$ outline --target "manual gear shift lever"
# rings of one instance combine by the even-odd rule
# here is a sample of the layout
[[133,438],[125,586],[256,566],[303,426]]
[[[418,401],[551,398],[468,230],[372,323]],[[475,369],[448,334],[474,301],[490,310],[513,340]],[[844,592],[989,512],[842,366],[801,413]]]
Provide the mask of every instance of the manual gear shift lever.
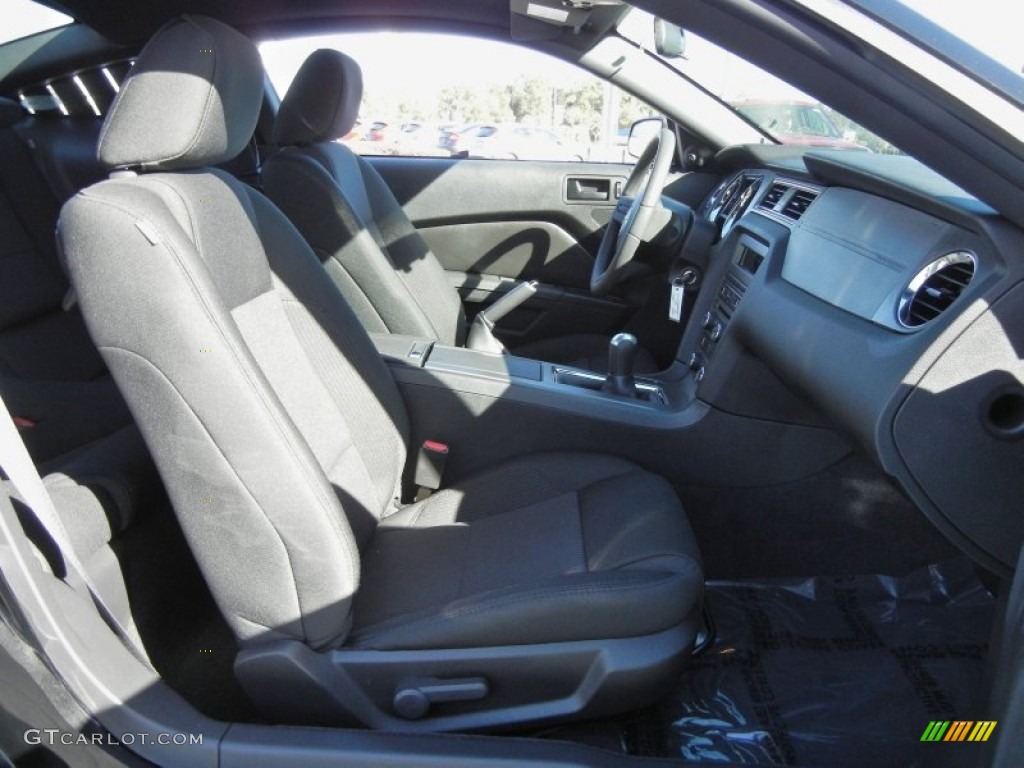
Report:
[[608,374],[603,388],[610,393],[632,397],[636,397],[636,386],[633,371],[634,364],[638,349],[638,339],[630,333],[619,333],[612,337],[609,344],[608,361]]

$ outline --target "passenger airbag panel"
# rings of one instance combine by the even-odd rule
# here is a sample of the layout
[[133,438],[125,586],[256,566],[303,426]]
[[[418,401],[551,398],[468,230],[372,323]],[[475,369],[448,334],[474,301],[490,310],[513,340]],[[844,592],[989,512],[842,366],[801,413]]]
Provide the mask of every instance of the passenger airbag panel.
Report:
[[919,267],[957,228],[933,217],[881,198],[845,188],[831,188],[824,191],[793,229],[782,273],[786,281],[839,308],[890,327],[896,327],[896,308],[899,294]]

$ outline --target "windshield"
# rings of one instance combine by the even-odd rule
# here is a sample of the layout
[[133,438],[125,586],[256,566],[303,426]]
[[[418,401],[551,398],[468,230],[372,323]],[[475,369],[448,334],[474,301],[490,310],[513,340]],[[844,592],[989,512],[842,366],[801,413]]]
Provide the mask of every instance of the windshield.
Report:
[[[663,59],[666,63],[697,83],[779,143],[895,154],[901,154],[900,150],[820,101],[811,97],[736,55],[688,31],[685,35],[685,52],[683,57]],[[619,25],[618,32],[631,42],[653,51],[653,16],[635,8]]]
[[[1019,106],[1024,104],[1024,48],[1019,43],[1019,26],[1006,12],[1014,6],[1001,0],[875,0],[870,3],[878,31],[870,27],[870,19],[853,9],[862,6],[860,0],[795,0],[808,9],[852,31],[909,66],[1018,138],[1024,138],[1024,118]],[[803,93],[739,57],[686,30],[684,55],[661,60],[694,81],[778,143],[829,147],[901,155],[900,150],[824,103]],[[634,8],[617,27],[621,36],[650,52],[654,51],[653,16]],[[913,41],[918,46],[894,43],[897,35]],[[938,58],[930,58],[924,51],[933,51]]]
[[842,137],[835,125],[824,111],[824,107],[813,102],[799,103],[782,101],[765,103],[736,101],[732,104],[740,113],[754,121],[759,127],[780,137],[787,136],[801,136],[831,139],[838,139]]

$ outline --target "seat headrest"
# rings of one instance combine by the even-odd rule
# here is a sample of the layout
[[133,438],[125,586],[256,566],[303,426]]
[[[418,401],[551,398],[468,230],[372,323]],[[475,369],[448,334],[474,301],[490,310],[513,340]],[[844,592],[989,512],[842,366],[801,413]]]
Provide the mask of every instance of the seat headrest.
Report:
[[168,23],[146,44],[128,75],[105,120],[99,143],[98,158],[108,168],[137,168],[147,170],[170,170],[215,165],[239,155],[254,133],[263,95],[263,69],[258,51],[247,37],[211,17],[187,15]]
[[26,114],[24,110],[19,103],[8,98],[0,97],[0,128],[7,127],[20,121]]
[[347,134],[355,125],[362,97],[363,87],[361,69],[353,59],[338,51],[326,49],[320,49],[313,52],[304,62],[290,86],[281,104],[274,126],[273,141],[279,146],[294,146],[334,140]]

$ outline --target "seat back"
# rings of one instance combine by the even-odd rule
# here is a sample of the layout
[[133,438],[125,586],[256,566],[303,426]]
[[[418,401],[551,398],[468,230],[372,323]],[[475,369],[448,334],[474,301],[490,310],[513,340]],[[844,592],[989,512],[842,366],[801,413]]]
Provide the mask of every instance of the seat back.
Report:
[[308,241],[368,332],[404,334],[435,339],[447,344],[463,345],[467,331],[462,303],[435,256],[413,226],[384,180],[371,165],[336,140],[353,130],[362,94],[362,78],[357,63],[338,51],[322,49],[311,54],[300,69],[283,100],[274,128],[274,142],[283,149],[267,160],[263,170],[264,191],[280,207]]
[[284,216],[259,193],[211,166],[238,154],[252,135],[262,95],[262,67],[254,45],[242,35],[209,18],[186,16],[165,26],[143,50],[108,115],[100,143],[99,158],[114,171],[112,178],[80,192],[63,207],[57,234],[90,331],[129,404],[159,468],[185,534],[217,602],[242,645],[287,637],[321,649],[342,642],[348,629],[351,600],[359,582],[359,549],[400,490],[408,426],[396,384],[314,254]]

